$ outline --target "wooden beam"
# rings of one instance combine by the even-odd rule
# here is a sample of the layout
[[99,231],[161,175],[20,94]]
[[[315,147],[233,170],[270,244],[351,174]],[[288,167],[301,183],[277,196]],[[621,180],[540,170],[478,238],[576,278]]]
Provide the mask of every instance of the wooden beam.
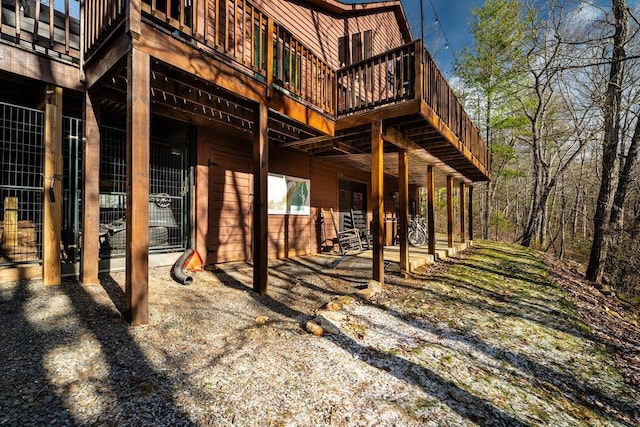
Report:
[[45,285],[59,285],[61,281],[60,258],[63,198],[62,193],[63,164],[62,151],[62,113],[63,109],[62,102],[62,88],[52,85],[46,85],[44,169],[43,226],[43,281]]
[[128,55],[127,72],[126,177],[127,185],[126,214],[126,282],[125,288],[126,318],[134,326],[148,324],[148,259],[149,237],[148,218],[150,139],[150,56],[134,48]]
[[130,34],[132,38],[136,39],[140,38],[142,22],[141,18],[142,6],[142,0],[129,0],[127,4],[126,24],[125,31]]
[[427,197],[428,195],[427,211],[428,244],[428,253],[435,256],[436,250],[435,223],[435,185],[434,166],[427,166]]
[[399,180],[398,184],[399,188],[399,207],[398,230],[400,249],[400,267],[402,271],[409,272],[409,267],[408,233],[409,211],[408,205],[409,201],[409,192],[408,183],[409,179],[408,172],[408,155],[407,151],[403,149],[398,149],[399,176]]
[[408,151],[422,150],[424,148],[419,145],[413,141],[407,138],[400,132],[396,129],[392,127],[385,127],[383,135],[383,139],[391,143],[399,148],[403,150]]
[[460,208],[459,206],[460,222],[460,239],[461,243],[465,243],[465,206],[466,202],[465,191],[465,186],[464,182],[459,182],[459,202]]
[[0,54],[2,70],[8,72],[68,89],[79,91],[83,90],[78,67],[71,64],[52,60],[45,56],[30,52],[5,43],[0,43]]
[[453,247],[453,221],[454,223],[453,214],[453,176],[448,175],[446,179],[447,208],[447,231],[448,247],[451,248]]
[[378,281],[384,284],[384,179],[384,151],[383,153],[384,142],[382,136],[382,124],[381,120],[376,120],[371,123],[371,148],[372,152],[371,159],[372,164],[371,185],[373,209],[373,279]]
[[420,102],[420,114],[448,141],[452,148],[456,149],[460,153],[469,161],[489,180],[491,176],[488,167],[490,165],[483,165],[474,157],[469,149],[465,147],[463,143],[445,123],[440,118],[434,110],[425,102]]
[[85,84],[86,88],[91,88],[101,79],[112,71],[119,63],[125,59],[132,45],[131,40],[127,35],[123,34],[104,47],[105,50],[99,50],[97,56],[95,53],[85,64]]
[[420,101],[408,101],[396,105],[392,105],[384,107],[380,107],[372,111],[363,112],[343,117],[338,119],[335,125],[335,131],[337,131],[359,126],[366,125],[374,121],[384,120],[415,114],[420,112]]
[[474,237],[473,222],[473,186],[469,186],[468,205],[468,235],[470,241],[473,241]]
[[140,39],[134,41],[134,46],[156,59],[195,76],[238,96],[257,103],[264,103],[271,109],[285,115],[294,120],[325,134],[334,135],[334,119],[312,108],[308,107],[276,90],[272,91],[272,99],[267,99],[266,94],[265,84],[242,72],[232,66],[223,62],[214,52],[208,52],[209,48],[203,45],[198,45],[202,49],[197,49],[174,38],[147,26],[143,26],[145,33]]
[[100,150],[99,104],[94,103],[95,99],[87,90],[84,95],[83,139],[82,160],[82,182],[83,188],[82,227],[83,231],[82,238],[82,247],[80,265],[80,282],[84,285],[99,285],[98,272],[99,248],[99,225],[100,221],[99,214],[100,209],[99,202],[99,184]]
[[253,181],[254,192],[253,197],[253,290],[261,295],[266,294],[268,281],[268,170],[269,159],[268,138],[268,109],[266,105],[260,103],[256,108],[254,124],[253,153],[253,170],[254,174]]

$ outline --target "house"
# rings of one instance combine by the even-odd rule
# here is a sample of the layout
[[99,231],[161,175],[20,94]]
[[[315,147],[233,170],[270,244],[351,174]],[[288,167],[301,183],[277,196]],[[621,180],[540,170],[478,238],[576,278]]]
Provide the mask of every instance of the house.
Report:
[[436,175],[446,178],[449,246],[454,236],[453,195],[455,184],[460,193],[460,235],[465,238],[465,206],[471,205],[473,183],[490,179],[488,148],[420,40],[413,40],[400,1],[348,5],[335,0],[100,0],[54,2],[54,8],[39,0],[3,0],[0,51],[0,96],[2,143],[0,150],[0,209],[2,213],[0,278],[8,280],[41,276],[46,284],[59,284],[61,275],[76,265],[82,284],[97,284],[100,269],[126,268],[126,316],[133,325],[148,323],[148,266],[171,263],[189,246],[208,264],[247,259],[253,262],[255,291],[267,292],[267,259],[316,253],[333,244],[336,233],[327,225],[330,210],[336,211],[340,225],[350,209],[365,211],[372,222],[374,278],[383,282],[384,218],[397,216],[402,267],[406,268],[408,256],[407,223],[419,186],[428,188],[429,251],[435,251],[433,200]]

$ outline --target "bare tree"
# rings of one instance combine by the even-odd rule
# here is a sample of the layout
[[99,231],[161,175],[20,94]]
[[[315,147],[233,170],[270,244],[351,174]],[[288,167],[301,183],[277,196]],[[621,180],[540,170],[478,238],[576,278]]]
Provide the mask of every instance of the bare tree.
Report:
[[614,188],[618,174],[618,152],[620,137],[620,124],[622,91],[626,53],[625,47],[628,39],[629,27],[626,0],[612,0],[612,6],[615,31],[613,39],[613,47],[604,108],[604,135],[602,147],[602,175],[594,219],[594,235],[591,247],[589,262],[586,273],[586,278],[597,283],[601,282],[610,239],[610,219],[614,196]]

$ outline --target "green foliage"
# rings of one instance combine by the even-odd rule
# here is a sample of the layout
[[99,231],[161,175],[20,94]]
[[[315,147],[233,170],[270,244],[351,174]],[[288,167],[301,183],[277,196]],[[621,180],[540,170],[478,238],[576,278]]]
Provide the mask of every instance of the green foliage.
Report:
[[499,172],[499,176],[507,179],[520,178],[526,177],[526,173],[523,173],[525,172],[514,169],[506,168],[504,168]]
[[490,98],[497,92],[506,88],[518,69],[516,65],[522,56],[523,37],[525,28],[520,3],[516,0],[486,0],[484,7],[472,9],[473,20],[471,31],[474,38],[473,51],[465,48],[454,63],[454,71],[468,85],[479,89],[486,96]]

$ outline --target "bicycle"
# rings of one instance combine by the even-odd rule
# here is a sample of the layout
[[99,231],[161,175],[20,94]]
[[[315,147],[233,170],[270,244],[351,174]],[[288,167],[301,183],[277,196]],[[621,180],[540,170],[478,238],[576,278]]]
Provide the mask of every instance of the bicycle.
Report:
[[413,216],[410,220],[408,226],[408,240],[410,245],[415,246],[421,246],[425,245],[427,241],[428,231],[425,219],[419,216]]

